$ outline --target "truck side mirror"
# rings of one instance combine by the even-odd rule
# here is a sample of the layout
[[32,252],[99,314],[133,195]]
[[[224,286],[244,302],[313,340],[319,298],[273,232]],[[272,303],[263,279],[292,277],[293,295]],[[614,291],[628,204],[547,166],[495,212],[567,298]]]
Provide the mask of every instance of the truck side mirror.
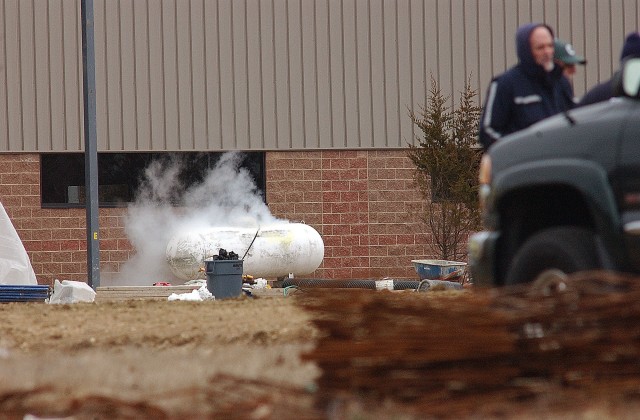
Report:
[[619,80],[617,81],[620,85],[615,90],[621,93],[621,95],[633,98],[638,98],[640,93],[640,57],[629,57],[623,61],[622,68]]

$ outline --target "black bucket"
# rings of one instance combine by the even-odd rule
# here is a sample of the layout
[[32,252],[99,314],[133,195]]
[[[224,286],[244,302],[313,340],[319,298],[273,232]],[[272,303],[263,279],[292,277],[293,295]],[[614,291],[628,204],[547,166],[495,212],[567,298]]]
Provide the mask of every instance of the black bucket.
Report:
[[217,299],[235,298],[241,295],[242,291],[243,260],[205,260],[206,266],[207,288],[212,295]]

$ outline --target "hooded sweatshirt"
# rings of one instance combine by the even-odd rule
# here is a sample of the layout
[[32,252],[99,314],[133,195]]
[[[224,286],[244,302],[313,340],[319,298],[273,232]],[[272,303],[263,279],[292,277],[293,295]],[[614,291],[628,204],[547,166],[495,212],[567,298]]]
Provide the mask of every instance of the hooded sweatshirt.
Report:
[[485,150],[495,142],[506,135],[525,128],[545,118],[570,109],[574,106],[569,81],[563,76],[561,67],[556,66],[551,72],[547,72],[544,68],[536,63],[531,50],[530,37],[534,29],[541,26],[548,28],[553,37],[553,32],[550,27],[542,24],[531,23],[521,26],[516,32],[516,49],[519,63],[491,81],[480,122],[480,141]]

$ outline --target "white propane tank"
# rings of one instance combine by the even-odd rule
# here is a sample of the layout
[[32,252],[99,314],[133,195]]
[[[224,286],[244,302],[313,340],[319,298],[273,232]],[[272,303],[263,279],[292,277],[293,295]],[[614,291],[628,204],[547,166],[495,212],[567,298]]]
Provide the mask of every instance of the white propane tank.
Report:
[[292,273],[298,275],[310,274],[318,268],[324,257],[324,243],[318,232],[312,227],[302,223],[289,223],[283,222],[254,228],[228,227],[212,227],[201,230],[178,233],[171,238],[166,249],[166,257],[171,270],[177,277],[186,281],[205,277],[205,273],[201,271],[204,260],[218,254],[220,248],[235,252],[241,259],[246,252],[243,264],[243,272],[255,277],[272,278],[282,277]]

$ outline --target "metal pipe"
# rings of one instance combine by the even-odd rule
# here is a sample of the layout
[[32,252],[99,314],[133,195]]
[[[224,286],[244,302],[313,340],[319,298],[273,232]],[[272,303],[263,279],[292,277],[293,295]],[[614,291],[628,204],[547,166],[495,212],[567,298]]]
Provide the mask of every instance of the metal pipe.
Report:
[[409,290],[426,291],[438,286],[448,289],[464,289],[460,283],[441,280],[424,280],[420,281],[414,280],[377,280],[365,279],[343,280],[321,279],[293,279],[284,279],[282,286],[284,288],[291,286],[295,286],[299,288],[355,288],[375,290],[385,289],[392,290]]

